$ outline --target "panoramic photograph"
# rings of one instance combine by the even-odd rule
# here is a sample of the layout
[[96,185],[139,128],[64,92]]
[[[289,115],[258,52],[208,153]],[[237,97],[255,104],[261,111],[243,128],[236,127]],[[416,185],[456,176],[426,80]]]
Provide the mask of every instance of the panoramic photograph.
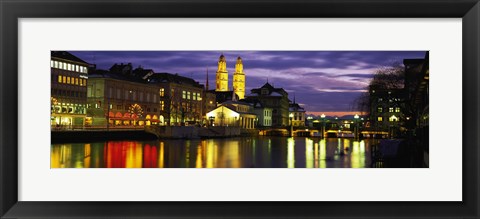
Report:
[[50,168],[429,168],[429,51],[171,51],[51,51],[51,102],[50,125],[51,135]]

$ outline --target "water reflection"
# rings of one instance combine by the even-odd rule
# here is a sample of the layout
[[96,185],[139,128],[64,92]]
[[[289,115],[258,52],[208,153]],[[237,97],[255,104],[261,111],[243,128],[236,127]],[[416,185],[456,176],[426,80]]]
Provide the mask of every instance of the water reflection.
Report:
[[89,143],[55,144],[51,145],[51,168],[58,168],[253,168],[338,168],[342,167],[353,168],[360,168],[369,167],[371,161],[370,156],[371,140],[354,141],[350,139],[333,138],[323,139],[300,137],[291,138],[281,137],[258,137],[253,138],[206,139],[202,140],[170,140],[148,141],[116,141]]

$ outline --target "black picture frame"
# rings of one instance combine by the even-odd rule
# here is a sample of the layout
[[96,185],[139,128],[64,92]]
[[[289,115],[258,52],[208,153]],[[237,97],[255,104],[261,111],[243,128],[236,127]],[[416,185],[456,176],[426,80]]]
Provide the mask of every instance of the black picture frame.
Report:
[[[275,217],[298,218],[438,218],[442,217],[455,218],[480,218],[479,174],[480,172],[478,134],[479,76],[480,5],[477,0],[301,0],[279,0],[239,1],[201,0],[197,1],[185,0],[145,0],[141,1],[129,0],[112,1],[74,0],[0,0],[1,27],[0,50],[1,54],[0,95],[1,112],[0,117],[0,217],[5,218],[121,218],[184,218],[197,217],[210,218],[223,217],[252,218]],[[463,202],[457,202],[28,202],[18,201],[18,128],[18,83],[18,18],[76,18],[78,17],[102,18],[109,17],[210,17],[217,18],[232,17],[285,18],[304,17],[360,17],[383,18],[401,17],[412,18],[462,18],[463,50],[462,96],[463,104],[463,137]]]

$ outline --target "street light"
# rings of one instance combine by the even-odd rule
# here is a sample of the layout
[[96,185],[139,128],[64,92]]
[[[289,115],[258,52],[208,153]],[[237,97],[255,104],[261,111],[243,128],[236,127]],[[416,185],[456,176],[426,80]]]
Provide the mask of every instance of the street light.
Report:
[[320,117],[321,117],[322,125],[322,138],[325,138],[325,116],[326,118],[325,114],[322,113]]
[[354,136],[357,140],[359,139],[359,135],[358,130],[359,132],[358,128],[359,130],[359,123],[358,118],[359,120],[359,115],[357,114],[355,114],[354,118],[356,123],[355,134],[354,132],[355,136]]

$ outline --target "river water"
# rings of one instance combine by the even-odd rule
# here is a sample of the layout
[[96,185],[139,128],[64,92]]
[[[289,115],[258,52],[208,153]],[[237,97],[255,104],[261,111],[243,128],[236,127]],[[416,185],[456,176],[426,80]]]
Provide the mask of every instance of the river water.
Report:
[[51,144],[51,168],[58,168],[359,168],[370,167],[371,162],[370,151],[373,140],[369,139],[358,141],[346,138],[333,138],[323,139],[303,137],[275,137],[266,136],[262,137],[246,137],[219,139],[173,140],[139,141],[112,141],[85,143]]

